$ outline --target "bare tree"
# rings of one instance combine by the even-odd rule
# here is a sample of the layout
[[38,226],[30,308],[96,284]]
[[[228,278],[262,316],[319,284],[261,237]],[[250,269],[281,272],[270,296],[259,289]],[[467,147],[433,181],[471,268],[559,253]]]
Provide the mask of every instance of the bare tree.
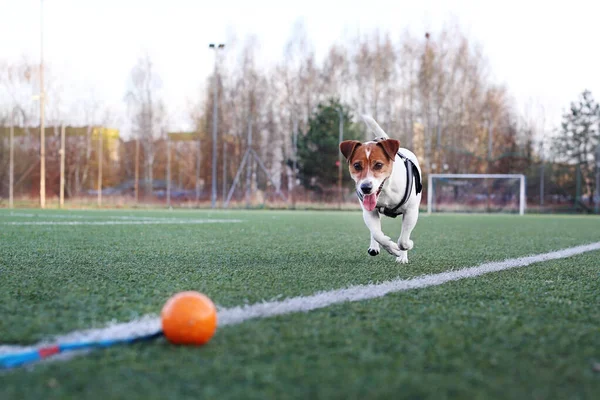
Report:
[[145,195],[152,194],[153,172],[155,157],[155,140],[165,134],[164,129],[165,107],[160,95],[161,82],[155,71],[150,56],[147,54],[139,58],[137,63],[131,71],[129,87],[126,96],[131,121],[132,131],[135,137],[139,139],[143,147],[144,155]]
[[83,127],[76,130],[68,130],[67,152],[66,165],[67,184],[65,189],[68,197],[82,193],[83,189],[91,185],[91,179],[92,153],[95,145],[92,139],[92,132],[94,126],[101,124],[103,106],[96,96],[94,91],[91,89],[89,95],[72,107],[71,115],[75,115],[74,123]]
[[35,104],[32,100],[32,96],[34,89],[34,85],[38,71],[36,64],[26,58],[24,58],[15,63],[0,62],[0,93],[3,93],[0,97],[0,107],[4,112],[7,119],[10,113],[16,114],[22,122],[22,125],[28,129],[36,121],[37,113],[37,108]]
[[[26,58],[22,59],[15,62],[0,61],[0,121],[5,128],[12,123],[16,125],[15,138],[15,163],[14,168],[15,180],[14,184],[15,192],[24,192],[29,181],[27,178],[35,176],[39,158],[39,138],[35,136],[33,130],[37,122],[38,109],[32,99],[35,88],[36,76],[39,71],[36,64]],[[4,182],[9,180],[4,178],[4,174],[8,175],[8,168],[0,164],[0,179]],[[2,159],[8,166],[8,146],[6,150],[7,158],[2,152]]]

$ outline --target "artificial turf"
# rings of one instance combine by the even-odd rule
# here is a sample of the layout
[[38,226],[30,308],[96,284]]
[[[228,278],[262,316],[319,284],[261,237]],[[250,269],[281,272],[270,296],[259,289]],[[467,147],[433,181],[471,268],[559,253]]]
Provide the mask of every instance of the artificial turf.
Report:
[[[589,398],[600,391],[600,373],[594,371],[594,362],[600,361],[600,253],[593,253],[438,286],[389,295],[380,299],[334,306],[304,314],[282,316],[219,329],[213,340],[202,349],[177,348],[163,341],[103,350],[69,361],[38,365],[31,371],[20,369],[1,374],[0,398],[216,398]],[[231,306],[391,279],[411,277],[600,241],[600,219],[592,217],[542,216],[443,215],[423,216],[414,232],[415,249],[409,253],[409,265],[398,265],[387,252],[373,258],[366,253],[370,237],[359,212],[232,211],[228,212],[53,212],[27,211],[32,217],[0,210],[0,344],[29,344],[50,335],[101,325],[111,320],[126,321],[148,313],[157,313],[170,294],[190,289],[207,293],[219,306]],[[203,218],[238,219],[243,222],[229,224],[171,225],[5,225],[10,221],[106,221],[124,217],[194,219]],[[384,219],[384,232],[396,238],[400,231],[400,220]]]

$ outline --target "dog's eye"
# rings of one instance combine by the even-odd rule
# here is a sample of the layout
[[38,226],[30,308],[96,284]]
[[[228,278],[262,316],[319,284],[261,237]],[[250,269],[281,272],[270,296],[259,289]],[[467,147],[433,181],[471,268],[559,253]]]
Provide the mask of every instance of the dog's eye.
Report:
[[361,164],[357,162],[358,163],[354,163],[353,168],[354,166],[355,170],[360,171],[362,169]]
[[383,163],[379,162],[377,162],[376,164],[375,162],[374,168],[375,170],[379,170],[383,167]]

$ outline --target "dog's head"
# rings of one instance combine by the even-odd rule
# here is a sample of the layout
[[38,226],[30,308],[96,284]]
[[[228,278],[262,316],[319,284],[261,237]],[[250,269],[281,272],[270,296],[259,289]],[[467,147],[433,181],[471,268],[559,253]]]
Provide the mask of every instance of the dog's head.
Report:
[[386,139],[378,142],[368,142],[364,143],[354,140],[343,141],[339,146],[341,152],[348,162],[351,176],[356,183],[357,190],[363,195],[363,206],[368,211],[372,211],[376,208],[377,201],[384,184],[392,173],[394,160],[400,145],[399,141],[394,139]]

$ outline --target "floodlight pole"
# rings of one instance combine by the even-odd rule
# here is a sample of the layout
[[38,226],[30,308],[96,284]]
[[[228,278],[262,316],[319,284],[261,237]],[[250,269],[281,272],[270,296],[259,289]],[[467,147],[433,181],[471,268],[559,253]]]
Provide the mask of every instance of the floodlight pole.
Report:
[[539,192],[540,200],[540,210],[544,207],[545,177],[545,162],[544,158],[545,154],[544,155],[545,135],[545,109],[543,105],[541,105],[542,113],[542,130],[541,132],[542,136],[540,146],[540,159],[541,163],[540,170],[540,194]]
[[198,136],[196,146],[196,180],[195,189],[196,193],[195,194],[196,206],[199,206],[200,196],[200,178],[201,156],[201,140],[200,133],[198,130]]
[[[540,155],[541,160],[540,173],[540,194],[539,192],[540,200],[540,207],[544,207],[544,197],[545,187],[544,189],[545,181],[545,172],[544,151],[544,137],[542,137],[542,140],[540,148],[541,148]],[[543,136],[543,131],[542,134]]]
[[65,174],[65,127],[64,122],[61,127],[61,147],[59,152],[60,154],[60,183],[59,200],[59,204],[60,208],[64,208],[64,196]]
[[[488,121],[488,152],[487,169],[487,173],[490,174],[491,172],[492,155],[493,149],[493,121],[491,117],[491,112],[490,117]],[[486,200],[486,208],[489,213],[490,207],[490,197],[491,195],[490,190],[489,181],[486,180],[486,189],[487,193]]]
[[[431,120],[431,111],[429,101],[427,101],[426,106],[426,129],[424,129],[424,138],[426,141],[426,160],[427,170],[430,174],[432,170],[432,157],[433,159],[432,150],[432,143]],[[428,56],[430,43],[430,36],[429,32],[426,32],[425,35],[426,40],[425,44],[425,48],[424,59],[426,61]],[[429,136],[426,139],[425,136]]]
[[430,215],[432,212],[433,189],[433,177],[431,173],[429,173],[428,177],[427,198],[427,213]]
[[14,208],[14,121],[14,108],[11,113],[10,133],[9,142],[9,208]]
[[227,142],[226,138],[224,138],[223,143],[223,172],[222,193],[222,199],[224,205],[224,203],[226,198],[227,190]]
[[[342,154],[338,149],[338,186],[339,206],[340,210],[342,207],[343,194],[342,191]],[[344,122],[343,113],[340,108],[336,108],[339,118],[339,136],[338,145],[342,142],[343,138],[343,128]]]
[[44,72],[43,49],[43,0],[40,0],[40,4],[41,8],[40,13],[40,93],[39,97],[40,103],[40,206],[43,210],[45,207],[45,120],[44,107],[45,103],[44,82]]
[[[252,163],[252,162],[246,167],[246,190],[245,194],[246,204],[246,208],[250,208],[251,188]],[[248,118],[248,122],[247,145],[248,149],[252,149],[252,123],[251,110]]]
[[134,175],[135,173],[134,182],[134,189],[135,203],[137,204],[139,201],[139,162],[140,148],[140,144],[139,137],[136,137],[135,144],[135,170]]
[[167,132],[167,170],[166,195],[167,207],[171,207],[171,141],[169,137],[169,134]]
[[525,182],[526,178],[525,175],[521,175],[520,180],[520,193],[519,214],[524,216],[525,212],[526,204],[525,187],[526,189]]
[[292,142],[293,148],[293,164],[292,168],[293,168],[292,174],[293,180],[291,187],[291,191],[290,195],[293,207],[295,207],[296,198],[294,193],[297,180],[297,150],[298,122],[296,114],[294,109],[293,119],[292,126],[293,124],[292,130],[293,128],[292,136],[293,144]]
[[488,123],[488,173],[490,173],[492,159],[493,147],[493,121],[490,117],[490,119]]
[[218,58],[217,51],[225,48],[225,44],[220,44],[216,45],[212,43],[209,44],[209,48],[215,50],[214,76],[213,77],[213,112],[212,153],[212,180],[211,203],[211,208],[216,208],[217,190],[217,134],[218,112],[217,96],[218,86],[218,77],[217,73],[218,63]]
[[97,200],[99,208],[102,204],[102,183],[103,175],[102,177],[103,169],[103,138],[102,134],[103,128],[98,128],[98,141],[99,139],[98,147],[99,145],[98,152],[98,180],[97,184],[98,188],[98,196]]
[[596,165],[595,190],[596,194],[595,205],[595,213],[600,213],[600,139],[599,137],[599,142],[597,146],[596,153],[595,162],[596,160]]

